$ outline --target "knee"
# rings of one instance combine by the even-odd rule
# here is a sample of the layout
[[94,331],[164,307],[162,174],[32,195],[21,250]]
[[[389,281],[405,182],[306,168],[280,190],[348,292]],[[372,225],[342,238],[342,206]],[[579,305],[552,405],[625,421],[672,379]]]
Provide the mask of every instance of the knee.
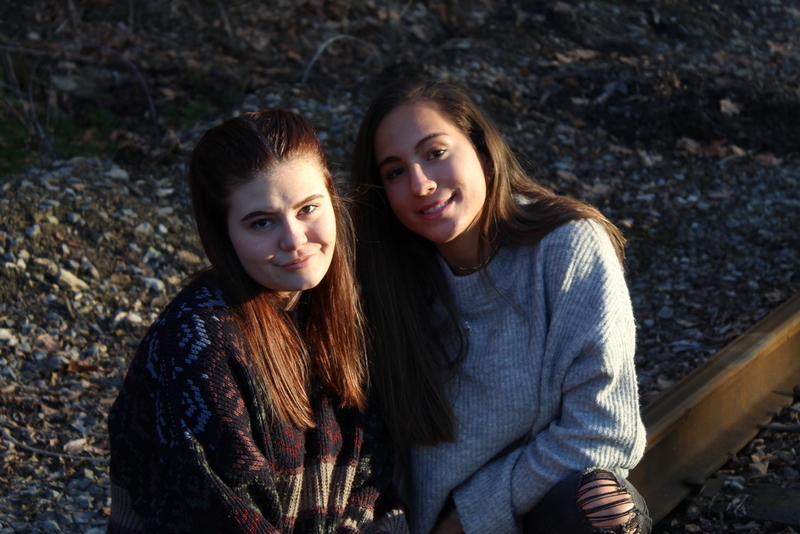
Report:
[[645,534],[640,532],[640,512],[632,495],[613,473],[599,469],[584,474],[578,491],[577,503],[594,531],[601,533],[609,532],[623,534]]

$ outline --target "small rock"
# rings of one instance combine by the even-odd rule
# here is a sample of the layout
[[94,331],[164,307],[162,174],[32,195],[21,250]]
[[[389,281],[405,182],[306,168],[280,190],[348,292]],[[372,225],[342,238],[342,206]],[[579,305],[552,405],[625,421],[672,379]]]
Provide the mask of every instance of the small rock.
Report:
[[13,344],[16,344],[16,337],[11,329],[5,328],[0,328],[0,341],[11,342],[13,341]]
[[664,320],[668,320],[672,319],[674,314],[672,309],[668,306],[664,306],[657,314],[659,318]]
[[48,519],[42,522],[41,527],[44,532],[60,532],[61,530],[60,525],[56,521],[51,519]]
[[134,233],[144,236],[152,236],[154,232],[152,225],[148,222],[143,222],[134,228]]
[[166,290],[166,285],[163,281],[156,278],[144,277],[140,279],[149,289],[151,292],[158,293],[162,293]]
[[89,286],[75,275],[64,269],[60,269],[57,275],[57,282],[62,288],[77,292],[89,289]]
[[41,234],[41,228],[39,224],[33,224],[32,226],[25,230],[25,233],[26,237],[32,238],[37,236]]
[[129,179],[129,173],[123,169],[119,167],[112,167],[110,170],[106,171],[105,175],[110,178],[120,180],[125,180]]

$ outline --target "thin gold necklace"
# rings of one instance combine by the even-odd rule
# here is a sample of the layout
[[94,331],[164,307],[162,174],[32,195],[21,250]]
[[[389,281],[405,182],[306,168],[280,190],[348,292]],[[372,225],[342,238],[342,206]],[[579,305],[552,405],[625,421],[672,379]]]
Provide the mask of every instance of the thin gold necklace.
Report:
[[455,265],[448,263],[448,266],[452,269],[461,272],[476,271],[486,266],[494,257],[497,251],[497,246],[493,250],[483,262],[475,266],[469,267],[463,267]]

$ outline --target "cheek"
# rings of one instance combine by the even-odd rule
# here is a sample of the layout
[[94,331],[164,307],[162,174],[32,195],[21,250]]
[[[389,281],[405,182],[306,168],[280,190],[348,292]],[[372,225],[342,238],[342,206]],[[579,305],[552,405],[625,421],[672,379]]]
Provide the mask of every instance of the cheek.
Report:
[[397,187],[385,186],[384,189],[389,205],[392,209],[395,214],[397,214],[402,204],[402,196],[399,191]]

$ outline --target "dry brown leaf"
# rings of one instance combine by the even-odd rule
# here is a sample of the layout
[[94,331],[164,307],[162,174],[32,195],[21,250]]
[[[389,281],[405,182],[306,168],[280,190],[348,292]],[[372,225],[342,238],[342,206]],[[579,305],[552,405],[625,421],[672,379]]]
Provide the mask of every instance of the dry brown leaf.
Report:
[[557,61],[563,63],[571,63],[573,62],[573,58],[569,57],[570,56],[557,52],[555,52],[555,56]]
[[774,156],[773,154],[769,153],[759,154],[755,156],[756,162],[764,166],[778,166],[782,164],[783,160]]
[[83,247],[84,243],[79,242],[63,236],[60,232],[56,232],[55,237],[59,240],[72,247],[79,248]]
[[34,348],[50,353],[55,352],[61,350],[61,343],[50,334],[43,334],[34,339],[33,344]]
[[583,61],[588,61],[593,59],[598,56],[598,52],[593,50],[585,49],[579,49],[568,52],[568,55],[576,59]]
[[71,361],[67,365],[66,370],[69,372],[95,371],[100,369],[99,365],[94,364],[90,364],[84,361]]

